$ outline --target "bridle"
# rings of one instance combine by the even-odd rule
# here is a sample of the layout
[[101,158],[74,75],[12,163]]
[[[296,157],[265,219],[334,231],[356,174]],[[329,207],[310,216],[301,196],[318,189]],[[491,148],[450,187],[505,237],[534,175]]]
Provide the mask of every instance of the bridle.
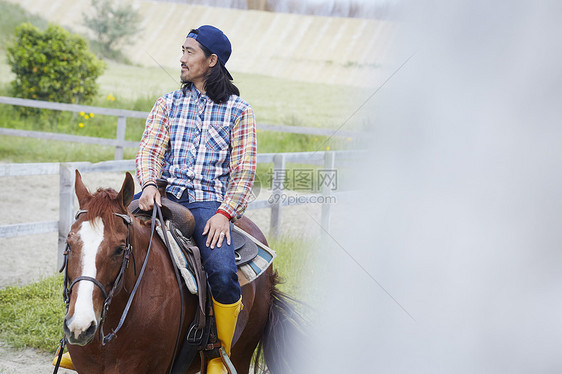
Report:
[[[127,234],[126,245],[123,254],[123,258],[119,272],[114,281],[112,289],[108,293],[102,283],[93,277],[87,276],[80,276],[76,278],[71,282],[69,281],[68,270],[68,256],[71,250],[71,245],[67,242],[66,248],[63,253],[64,259],[63,265],[60,270],[61,273],[64,269],[64,283],[63,296],[66,307],[66,312],[68,312],[70,301],[70,296],[73,288],[79,281],[89,281],[99,288],[104,297],[104,303],[100,319],[99,332],[100,340],[103,346],[115,337],[117,332],[121,328],[122,324],[121,322],[116,329],[107,335],[103,334],[103,326],[107,312],[114,296],[121,288],[123,281],[125,271],[128,267],[129,261],[132,254],[132,246],[130,242],[132,219],[129,215],[118,213],[113,213],[117,216],[121,217],[127,226],[128,233]],[[75,214],[75,219],[78,220],[81,214],[87,213],[87,210],[80,210]],[[130,305],[129,302],[123,313],[122,320],[124,321]],[[136,292],[136,287],[130,297],[130,302]],[[137,280],[137,284],[142,277],[142,272]],[[148,252],[145,261],[145,265],[148,258]],[[136,274],[136,266],[135,268],[135,276]]]

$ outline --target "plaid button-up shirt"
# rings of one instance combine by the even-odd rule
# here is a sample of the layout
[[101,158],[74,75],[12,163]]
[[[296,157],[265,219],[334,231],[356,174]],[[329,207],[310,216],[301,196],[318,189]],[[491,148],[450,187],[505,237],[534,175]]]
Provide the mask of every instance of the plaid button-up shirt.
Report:
[[168,180],[167,192],[179,198],[186,189],[190,201],[221,201],[220,209],[235,219],[241,217],[247,206],[256,170],[256,142],[254,114],[252,108],[238,96],[232,95],[226,103],[218,104],[192,86],[184,95],[182,90],[177,90],[161,97],[157,100],[148,118],[136,160],[137,176],[141,186],[162,177]]

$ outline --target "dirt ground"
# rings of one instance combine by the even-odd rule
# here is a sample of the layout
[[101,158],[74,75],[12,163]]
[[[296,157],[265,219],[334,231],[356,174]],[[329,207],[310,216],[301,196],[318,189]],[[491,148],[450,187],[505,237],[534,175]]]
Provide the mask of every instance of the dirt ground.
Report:
[[[2,342],[0,342],[0,373],[5,374],[27,373],[32,374],[39,374],[52,373],[54,368],[51,363],[53,356],[49,354],[31,349],[16,350],[8,347]],[[77,372],[60,368],[59,373],[62,374],[76,373]]]
[[[0,186],[1,203],[4,214],[0,215],[0,225],[30,222],[53,221],[58,220],[59,187],[59,175],[33,176],[3,177]],[[0,289],[12,285],[25,285],[57,273],[57,232],[26,236],[0,239]],[[51,362],[53,355],[31,349],[15,350],[0,341],[0,374],[14,373],[41,374],[53,372]],[[313,204],[308,206],[286,207],[283,211],[283,231],[290,230],[292,234],[317,235],[321,229],[312,222],[311,215],[319,221],[320,204]],[[82,175],[86,185],[92,192],[99,187],[112,187],[119,191],[124,177],[122,173],[93,173]],[[266,209],[247,211],[246,215],[259,225],[267,236],[270,211]],[[267,191],[263,191],[258,199],[266,198]],[[62,370],[59,373],[72,373],[72,371]]]

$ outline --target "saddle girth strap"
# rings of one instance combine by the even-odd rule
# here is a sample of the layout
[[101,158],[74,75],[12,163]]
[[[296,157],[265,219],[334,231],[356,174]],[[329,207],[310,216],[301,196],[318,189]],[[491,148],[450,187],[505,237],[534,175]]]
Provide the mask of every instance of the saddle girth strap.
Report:
[[205,327],[206,321],[206,315],[205,308],[207,300],[207,281],[205,272],[202,264],[200,250],[198,246],[194,244],[192,240],[188,239],[184,236],[182,231],[175,226],[174,222],[170,222],[170,232],[174,240],[175,240],[184,256],[189,267],[195,279],[198,290],[198,302],[199,300],[198,310],[192,327],[199,330]]
[[206,322],[206,318],[205,307],[207,300],[207,282],[201,260],[200,250],[197,246],[191,245],[188,248],[188,261],[192,264],[194,275],[195,275],[199,290],[198,294],[199,304],[198,311],[199,319],[197,329],[201,329],[205,327]]

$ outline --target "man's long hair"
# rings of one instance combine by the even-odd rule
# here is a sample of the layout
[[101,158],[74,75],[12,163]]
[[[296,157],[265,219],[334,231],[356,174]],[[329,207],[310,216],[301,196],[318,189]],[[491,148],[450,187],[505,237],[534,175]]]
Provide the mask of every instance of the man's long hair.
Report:
[[[232,82],[229,78],[226,70],[217,58],[217,63],[210,70],[206,78],[205,87],[206,94],[217,104],[223,103],[227,101],[231,95],[241,96],[239,90]],[[183,81],[182,84],[182,89],[185,95],[187,91],[191,88],[192,82]],[[212,54],[209,49],[199,43],[199,45],[208,59]]]

